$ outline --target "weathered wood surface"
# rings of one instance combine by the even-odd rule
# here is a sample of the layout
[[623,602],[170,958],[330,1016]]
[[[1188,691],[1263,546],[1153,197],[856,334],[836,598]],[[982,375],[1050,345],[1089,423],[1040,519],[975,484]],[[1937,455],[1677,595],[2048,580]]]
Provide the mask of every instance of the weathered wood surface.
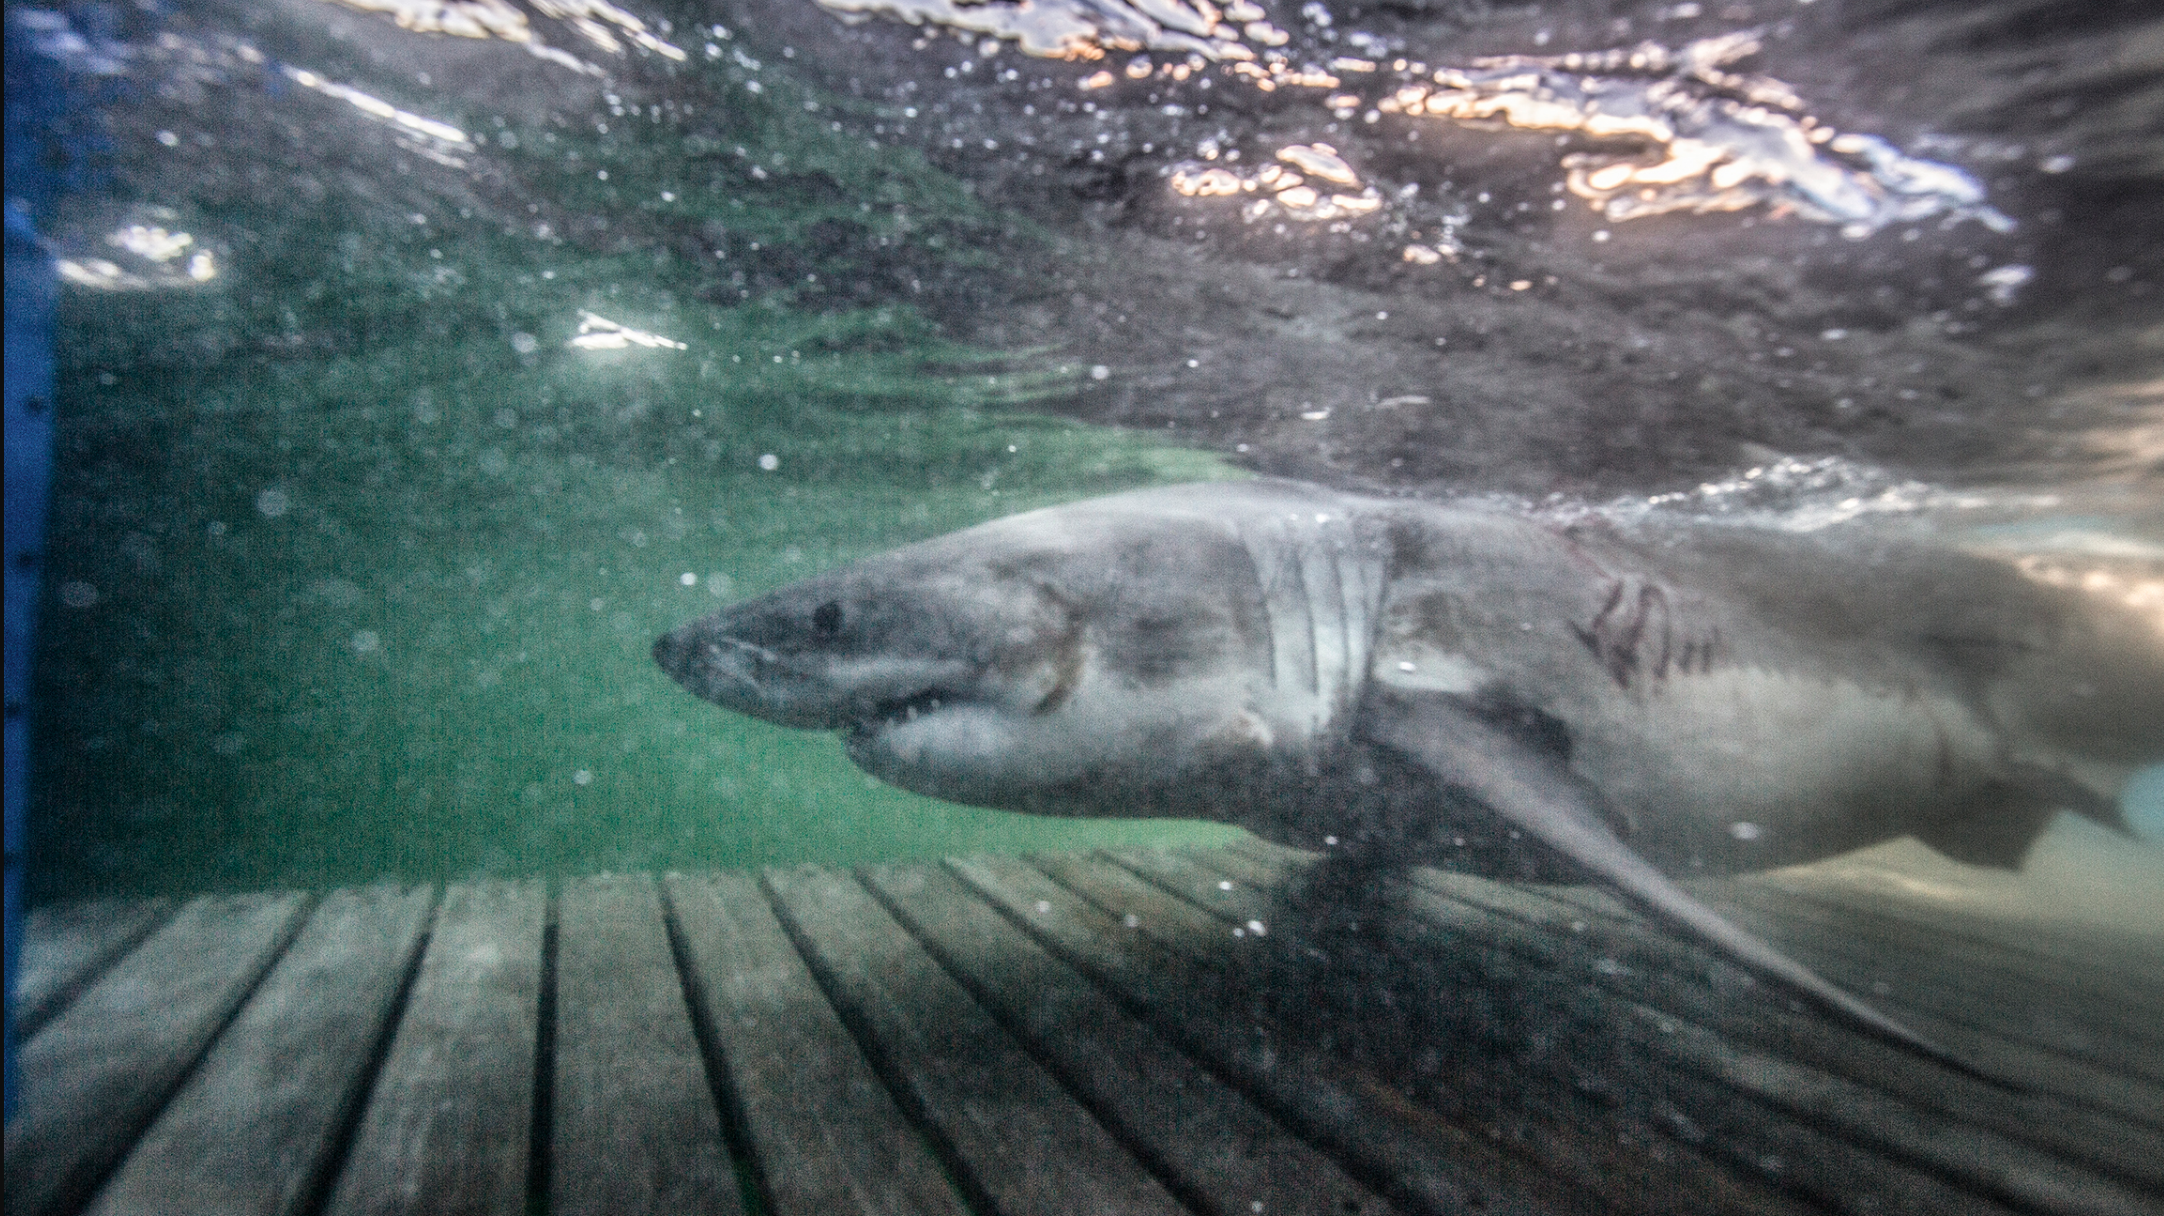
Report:
[[96,900],[32,910],[27,917],[14,1006],[16,1033],[25,1039],[35,1034],[61,1006],[72,1001],[107,968],[172,914],[173,902],[161,898],[135,901]]
[[1148,850],[836,869],[571,879],[553,896],[538,882],[210,899],[43,909],[28,923],[24,1106],[7,1131],[7,1211],[37,1216],[130,1212],[425,1213],[1179,1213],[2071,1213],[2164,1215],[2164,949],[2153,934],[2095,940],[1782,874],[1701,888],[1725,912],[1958,1051],[1994,1081],[1964,1074],[1856,1032],[1652,927],[1597,890],[1507,886],[1427,870],[1348,885],[1305,855],[1247,841],[1216,852]]
[[569,882],[561,895],[557,933],[553,1109],[549,1198],[550,1211],[615,1216],[688,1216],[742,1212],[742,1204],[702,1052],[698,1045],[655,882],[646,876],[606,876]]
[[331,893],[318,904],[304,927],[90,1206],[95,1216],[161,1216],[173,1212],[286,1213],[300,1211],[320,1183],[347,1114],[363,1091],[366,1069],[414,958],[434,897],[433,892],[379,887]]
[[948,1180],[927,1137],[905,1116],[822,991],[750,874],[671,875],[665,883],[693,977],[691,992],[727,1070],[737,1120],[759,1166],[767,1210],[779,1216],[823,1216],[830,1213],[900,1216],[915,1213],[963,1216],[968,1207]]
[[1325,1156],[1288,1132],[1246,1098],[1130,1016],[1116,1002],[1008,922],[950,874],[929,867],[871,867],[865,878],[890,910],[1011,1033],[1176,1188],[1191,1207],[1214,1216],[1237,1216],[1258,1211],[1336,1216],[1387,1211],[1387,1206]]
[[961,1167],[981,1203],[1016,1216],[1154,1216],[1179,1212],[1178,1203],[1053,1076],[1049,1075],[851,876],[828,870],[802,868],[767,876],[785,923],[847,1020],[859,1026],[890,1085]]
[[1411,1210],[1574,1211],[1597,1207],[1594,1197],[1439,1112],[1416,1108],[1370,1073],[1340,1068],[1327,1052],[1304,1042],[1297,1029],[1274,1026],[1267,1015],[1241,1017],[1253,995],[1238,979],[1242,951],[1225,949],[1226,942],[1260,948],[1261,936],[1233,937],[1203,911],[1129,873],[1089,857],[1039,858],[1041,870],[1013,859],[987,858],[957,862],[957,871],[1041,941],[1143,1012],[1208,1066],[1256,1094],[1260,1102],[1348,1163],[1352,1172]]
[[525,1213],[547,899],[541,883],[469,882],[448,888],[415,983],[326,1209],[333,1216],[520,1216]]
[[296,931],[310,901],[298,895],[202,898],[187,905],[19,1047],[23,1091],[16,1116],[6,1127],[6,1209],[10,1216],[38,1216],[79,1210],[161,1110],[187,1072],[221,1031]]

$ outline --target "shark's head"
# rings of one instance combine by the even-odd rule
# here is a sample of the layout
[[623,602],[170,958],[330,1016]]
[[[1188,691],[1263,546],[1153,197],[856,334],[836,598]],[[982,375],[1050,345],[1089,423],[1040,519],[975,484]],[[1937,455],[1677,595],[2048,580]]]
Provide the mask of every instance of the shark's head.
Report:
[[1130,802],[1238,749],[1268,748],[1272,730],[1246,708],[1270,676],[1270,631],[1253,563],[1235,531],[1205,510],[1141,513],[1121,499],[1016,516],[884,554],[721,610],[665,634],[653,648],[657,663],[694,694],[719,705],[786,726],[845,731],[850,758],[884,781],[919,792],[971,804],[1066,814],[1136,813]]

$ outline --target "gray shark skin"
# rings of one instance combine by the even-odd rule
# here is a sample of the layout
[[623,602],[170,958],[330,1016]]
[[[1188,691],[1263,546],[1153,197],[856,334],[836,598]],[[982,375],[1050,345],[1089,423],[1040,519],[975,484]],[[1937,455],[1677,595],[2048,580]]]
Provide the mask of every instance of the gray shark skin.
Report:
[[1063,816],[1175,815],[1230,822],[1287,845],[1520,881],[1600,881],[1646,911],[1877,1032],[1942,1057],[1943,1053],[1712,911],[1671,879],[1803,863],[1911,833],[1962,861],[2012,867],[2060,808],[2124,829],[2114,798],[2131,769],[2164,755],[2164,646],[2153,629],[1979,557],[1933,548],[1838,549],[1812,538],[1715,525],[1557,527],[1491,508],[1355,496],[1301,483],[1260,481],[1167,487],[1025,513],[877,556],[686,623],[655,643],[656,663],[701,699],[782,725],[844,732],[850,759],[883,781],[953,802]]

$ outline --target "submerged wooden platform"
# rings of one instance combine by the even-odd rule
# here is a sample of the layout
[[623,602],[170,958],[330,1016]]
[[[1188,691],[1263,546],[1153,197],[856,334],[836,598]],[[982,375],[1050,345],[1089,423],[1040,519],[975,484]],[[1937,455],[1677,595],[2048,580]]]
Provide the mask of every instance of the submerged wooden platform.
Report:
[[2142,939],[2078,940],[1950,915],[1925,903],[1769,877],[1708,888],[1723,909],[1975,1063],[1996,1085],[1853,1033],[1582,889],[1510,887],[1425,870],[1357,897],[1292,853],[1253,842],[1218,852],[1139,851],[831,869],[504,882],[62,907],[34,913],[22,966],[24,1107],[6,1132],[6,1210],[15,1216],[103,1213],[1160,1213],[2011,1212],[2164,1213],[2164,952]]

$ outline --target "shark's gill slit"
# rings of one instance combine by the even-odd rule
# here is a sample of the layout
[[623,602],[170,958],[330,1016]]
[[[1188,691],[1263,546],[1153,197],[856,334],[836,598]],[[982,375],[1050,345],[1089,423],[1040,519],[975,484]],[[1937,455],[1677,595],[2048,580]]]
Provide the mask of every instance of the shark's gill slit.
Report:
[[1063,625],[1053,652],[1053,686],[1035,706],[1033,713],[1040,716],[1055,712],[1068,703],[1081,679],[1085,657],[1084,643],[1085,619],[1072,603],[1051,586],[1039,584],[1039,594],[1059,612]]

